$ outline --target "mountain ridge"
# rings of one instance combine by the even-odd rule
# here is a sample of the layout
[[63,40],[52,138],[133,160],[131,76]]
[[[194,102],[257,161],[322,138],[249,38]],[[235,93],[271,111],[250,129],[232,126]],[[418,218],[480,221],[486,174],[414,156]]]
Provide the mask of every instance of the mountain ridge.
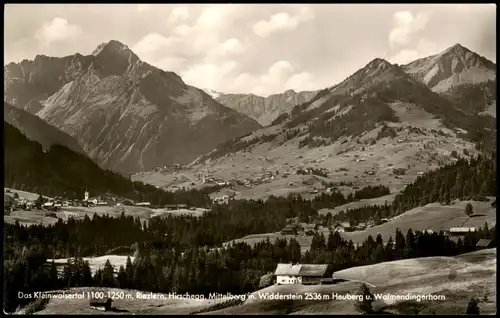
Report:
[[293,90],[288,90],[284,92],[276,94],[272,94],[267,97],[260,96],[252,94],[222,94],[216,97],[215,99],[222,104],[254,119],[264,126],[270,125],[276,118],[285,113],[289,113],[293,107],[309,100],[314,97],[317,91],[302,91],[297,93]]
[[73,151],[85,155],[85,152],[74,138],[47,123],[42,119],[23,110],[4,102],[4,121],[17,129],[29,139],[35,141],[43,146],[44,150],[48,150],[51,146],[56,145],[64,146]]
[[416,60],[401,66],[406,72],[425,84],[434,91],[442,93],[456,85],[481,83],[490,80],[496,79],[496,64],[459,44],[456,44],[440,53]]

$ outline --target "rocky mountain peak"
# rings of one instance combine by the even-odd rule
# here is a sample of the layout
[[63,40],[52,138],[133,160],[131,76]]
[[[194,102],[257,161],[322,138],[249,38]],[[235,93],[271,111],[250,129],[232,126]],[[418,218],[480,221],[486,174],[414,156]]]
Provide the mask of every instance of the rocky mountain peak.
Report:
[[366,70],[373,71],[378,70],[382,71],[390,68],[394,66],[393,65],[387,61],[383,59],[379,58],[375,58],[366,65],[364,69]]
[[422,82],[436,92],[443,92],[456,85],[481,83],[496,78],[496,67],[494,63],[463,46],[459,44],[456,44],[451,47],[438,54],[425,58],[419,59],[403,66],[403,70],[418,80]]
[[130,65],[134,64],[139,61],[139,57],[124,44],[115,40],[108,41],[110,42],[100,44],[92,53],[96,59],[95,67],[98,69],[100,75],[104,77],[111,75],[123,75]]
[[468,53],[472,53],[470,50],[458,43],[457,43],[444,51],[443,54],[449,53],[448,54],[464,55]]
[[130,53],[135,55],[126,45],[120,42],[115,40],[110,40],[112,41],[101,43],[103,44],[98,45],[96,49],[93,51],[92,55],[97,56],[103,53],[108,53],[121,54],[125,53],[128,54]]

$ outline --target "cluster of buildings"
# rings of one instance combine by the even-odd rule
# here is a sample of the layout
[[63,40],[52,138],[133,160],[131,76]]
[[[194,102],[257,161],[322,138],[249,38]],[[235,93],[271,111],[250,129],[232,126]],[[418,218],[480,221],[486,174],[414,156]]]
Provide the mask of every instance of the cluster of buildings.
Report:
[[281,231],[282,236],[283,235],[303,235],[310,236],[314,235],[315,232],[320,229],[321,226],[320,226],[316,224],[298,223],[293,223],[295,224],[289,224],[284,227]]

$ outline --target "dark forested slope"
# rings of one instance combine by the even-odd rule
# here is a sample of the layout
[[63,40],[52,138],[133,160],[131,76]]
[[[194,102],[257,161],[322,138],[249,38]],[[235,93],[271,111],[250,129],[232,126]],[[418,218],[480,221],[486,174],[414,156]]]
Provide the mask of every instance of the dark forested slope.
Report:
[[76,153],[61,145],[54,145],[48,150],[44,150],[40,144],[30,140],[19,131],[8,123],[4,123],[4,166],[5,172],[3,185],[21,190],[39,193],[49,196],[65,196],[69,198],[81,198],[86,189],[94,195],[111,194],[138,201],[149,201],[153,204],[160,205],[171,203],[186,203],[201,206],[206,206],[211,202],[208,194],[198,191],[179,191],[174,194],[158,189],[153,186],[131,181],[127,178],[107,170],[103,170],[95,163],[84,155]]

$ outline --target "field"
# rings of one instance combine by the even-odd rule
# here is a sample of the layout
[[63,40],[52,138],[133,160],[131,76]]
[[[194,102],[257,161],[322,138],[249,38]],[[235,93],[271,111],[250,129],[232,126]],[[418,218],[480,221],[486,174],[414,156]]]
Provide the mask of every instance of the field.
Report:
[[333,209],[323,209],[318,211],[319,214],[323,214],[330,213],[334,215],[340,212],[340,211],[344,211],[348,209],[355,209],[367,206],[380,205],[384,205],[387,201],[387,204],[391,204],[397,194],[396,192],[391,194],[387,195],[381,197],[369,199],[364,199],[346,204],[341,206],[339,206]]
[[[486,222],[491,225],[496,224],[496,210],[491,208],[491,198],[489,202],[461,201],[453,201],[454,205],[442,206],[438,203],[432,203],[422,207],[418,207],[408,211],[381,225],[372,227],[365,230],[345,233],[340,234],[346,239],[351,239],[355,243],[362,242],[369,235],[375,236],[380,232],[385,242],[391,235],[394,240],[396,227],[406,235],[407,229],[418,230],[425,230],[430,229],[434,231],[447,230],[451,227],[458,227],[462,226],[469,227],[482,227]],[[472,204],[476,216],[469,218],[464,213],[465,207],[468,202]]]
[[[379,232],[386,242],[391,235],[394,240],[396,228],[398,228],[406,235],[407,229],[418,230],[426,230],[430,229],[434,231],[447,230],[451,227],[467,226],[468,227],[482,227],[486,222],[491,225],[496,224],[496,210],[491,208],[491,202],[495,199],[491,198],[489,202],[466,201],[453,201],[451,206],[442,206],[437,203],[431,203],[425,206],[412,209],[396,217],[381,225],[372,227],[362,231],[340,233],[343,238],[348,240],[352,240],[354,244],[362,243],[370,234],[374,239]],[[249,235],[233,241],[238,242],[243,241],[251,245],[268,238],[273,241],[277,238],[288,238],[295,237],[301,246],[302,251],[309,250],[312,239],[312,236],[303,236],[283,235],[279,232],[274,233],[266,233]],[[464,213],[465,207],[468,202],[472,204],[476,216],[469,218]],[[323,227],[322,232],[327,235],[329,230]]]
[[[91,218],[94,214],[103,215],[108,215],[114,217],[119,217],[122,213],[135,217],[139,217],[141,221],[145,221],[152,217],[163,216],[168,214],[177,215],[185,215],[200,216],[209,210],[198,208],[194,210],[184,209],[173,210],[159,209],[153,209],[145,207],[131,206],[106,206],[84,207],[63,207],[59,212],[54,212],[57,217],[47,216],[48,211],[42,210],[33,210],[29,211],[21,210],[12,211],[9,215],[4,215],[4,221],[7,223],[14,223],[18,220],[21,225],[30,225],[37,224],[48,225],[56,223],[58,218],[65,220],[71,217],[78,219],[83,218],[86,214]],[[9,189],[12,195],[15,192],[19,194],[19,199],[37,200],[38,194],[13,189]]]
[[[333,285],[315,285],[311,286],[295,285],[271,286],[253,293],[243,304],[207,313],[228,315],[249,314],[355,314],[354,300],[331,300],[332,293],[353,295],[357,292],[362,280],[376,287],[369,287],[374,295],[425,295],[430,293],[445,296],[445,300],[399,301],[378,299],[373,304],[374,310],[398,314],[422,314],[426,313],[445,314],[465,314],[469,297],[474,296],[481,300],[479,306],[482,314],[494,314],[496,310],[496,249],[488,249],[452,257],[432,257],[389,262],[353,268],[337,272],[333,276],[349,280]],[[137,291],[113,289],[83,288],[74,288],[65,292],[72,293],[94,290],[109,291],[133,295],[132,299],[118,299],[112,303],[116,309],[114,313],[131,314],[188,314],[214,304],[214,300],[180,300],[168,299],[167,294],[159,294],[163,299],[139,299],[135,297]],[[52,299],[40,314],[104,314],[89,308],[88,299],[72,300]],[[263,299],[267,293],[286,295],[302,295],[303,299],[306,293],[319,293],[323,295],[329,295],[330,299],[312,300],[277,300]]]
[[[32,201],[36,200],[39,196],[39,194],[23,191],[15,189],[9,188],[4,187],[4,193],[6,193],[6,191],[10,191],[10,194],[17,193],[18,193],[19,197],[19,199],[24,199]],[[45,198],[49,198],[50,200],[50,196]]]

